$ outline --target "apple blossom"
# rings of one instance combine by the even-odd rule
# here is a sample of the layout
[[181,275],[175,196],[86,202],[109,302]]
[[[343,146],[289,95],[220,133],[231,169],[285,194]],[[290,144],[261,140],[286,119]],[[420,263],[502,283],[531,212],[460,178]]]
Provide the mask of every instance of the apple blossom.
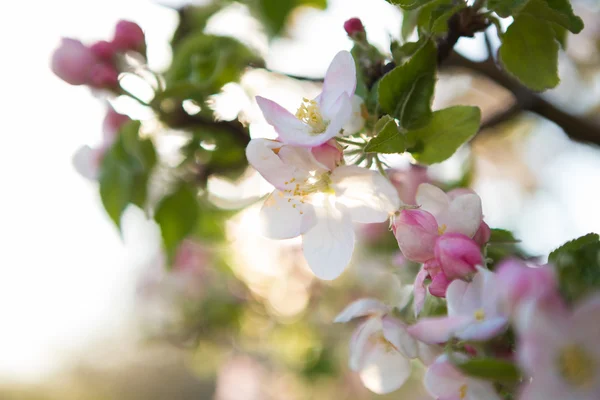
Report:
[[413,205],[417,204],[416,199],[416,193],[420,184],[429,182],[430,180],[427,173],[427,168],[417,165],[411,165],[408,169],[403,170],[397,169],[392,170],[388,173],[391,183],[397,188],[400,198],[404,203]]
[[379,394],[389,393],[401,387],[411,374],[410,358],[416,358],[419,354],[419,347],[416,340],[407,333],[403,323],[387,314],[390,310],[387,306],[374,299],[360,299],[351,304],[337,316],[334,322],[346,322],[354,318],[367,316],[368,317],[355,331],[351,339],[349,364],[351,369],[358,372],[363,383],[369,390]]
[[352,116],[352,100],[356,85],[356,70],[353,58],[348,51],[341,51],[334,58],[325,75],[322,91],[314,100],[304,99],[297,111],[294,115],[278,104],[265,98],[257,96],[256,100],[267,122],[274,127],[278,134],[281,142],[288,144],[309,147],[319,146],[339,134],[342,129]]
[[349,36],[352,36],[358,33],[364,33],[365,29],[360,19],[355,17],[356,18],[351,18],[344,22],[344,28],[346,32]]
[[400,249],[405,257],[413,261],[424,262],[434,257],[434,249],[436,241],[439,235],[437,222],[434,216],[426,211],[417,209],[407,209],[400,211],[398,216],[394,218],[392,228]]
[[115,55],[117,50],[112,42],[105,41],[101,40],[90,46],[91,53],[92,52],[96,58],[101,60],[110,62]]
[[[450,361],[448,355],[445,354],[438,357],[434,363],[430,365],[424,377],[424,384],[426,389],[435,399],[444,400],[501,400],[500,396],[496,392],[492,383],[468,377],[462,374]],[[462,361],[467,357],[456,352],[453,356]]]
[[130,50],[139,52],[143,54],[146,46],[145,41],[145,34],[139,25],[131,21],[121,20],[116,25],[114,37],[112,42],[119,51],[126,51]]
[[473,240],[481,247],[488,243],[490,239],[491,235],[491,231],[489,226],[488,226],[486,222],[482,221],[479,228],[478,229],[473,237]]
[[390,182],[377,172],[356,166],[340,166],[331,170],[317,161],[310,149],[301,147],[292,147],[279,142],[265,139],[252,139],[245,150],[249,163],[268,181],[275,187],[275,191],[267,198],[261,210],[262,232],[268,237],[275,239],[285,239],[302,235],[304,255],[310,267],[318,278],[329,280],[339,277],[350,261],[354,246],[354,234],[352,222],[369,223],[385,221],[401,205],[396,192]]
[[446,277],[451,280],[456,279],[467,279],[476,272],[476,265],[483,265],[483,258],[479,247],[475,241],[464,235],[459,233],[447,233],[436,239],[434,251],[435,257]]
[[492,272],[478,267],[479,272],[474,277],[471,283],[460,280],[454,280],[448,287],[446,294],[448,313],[448,317],[423,318],[407,329],[414,337],[426,343],[442,343],[454,337],[464,340],[485,340],[495,336],[505,330],[508,324],[508,318],[501,312],[496,287],[495,276]]
[[539,302],[530,302],[522,312],[526,314],[525,318],[529,321],[525,331],[521,332],[518,338],[517,358],[522,369],[532,377],[530,383],[525,387],[520,397],[521,400],[595,400],[600,398],[600,347],[598,343],[600,336],[600,295],[596,294],[582,302],[570,313],[566,313],[560,308],[552,312],[547,308],[539,309]]
[[56,49],[52,56],[51,65],[52,70],[59,78],[72,85],[82,85],[88,83],[90,70],[96,62],[96,58],[91,50],[78,40],[67,38],[62,38],[60,47]]

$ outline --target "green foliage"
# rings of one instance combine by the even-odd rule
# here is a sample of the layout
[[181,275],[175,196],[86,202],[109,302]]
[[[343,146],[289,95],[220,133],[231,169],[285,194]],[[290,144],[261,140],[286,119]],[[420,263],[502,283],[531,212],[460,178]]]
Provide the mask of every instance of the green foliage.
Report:
[[376,123],[375,128],[376,136],[370,140],[364,150],[366,152],[389,153],[401,153],[405,151],[405,136],[399,129],[394,119],[387,115],[385,115]]
[[552,252],[549,256],[549,263],[553,264],[556,268],[561,293],[566,300],[573,303],[596,291],[600,290],[600,238],[598,234],[591,233],[566,243],[562,246]]
[[409,40],[408,39],[415,29],[417,25],[418,14],[419,14],[418,10],[402,10],[403,17],[402,21],[401,30],[401,37],[403,41]]
[[482,358],[472,359],[465,361],[461,361],[451,358],[453,364],[465,374],[474,378],[505,383],[518,383],[521,378],[521,372],[515,364],[507,361],[493,358]]
[[163,198],[157,207],[154,218],[160,227],[163,241],[163,245],[169,260],[172,261],[177,249],[179,245],[195,228],[199,215],[199,209],[195,189],[189,186],[182,184],[179,188],[169,195]]
[[156,153],[152,142],[148,139],[141,139],[138,133],[140,125],[139,121],[132,121],[122,127],[114,144],[105,154],[101,163],[99,180],[100,188],[100,196],[104,207],[113,222],[120,228],[121,215],[129,203],[134,204],[141,208],[145,208],[148,180],[152,169],[156,163]]
[[410,10],[418,8],[426,5],[436,0],[387,0],[389,3],[397,5],[404,9]]
[[574,14],[571,6],[569,0],[529,0],[525,7],[521,10],[521,14],[525,15],[529,15],[546,21],[555,23],[565,28],[573,33],[579,33],[584,27],[582,20]]
[[487,7],[491,10],[495,11],[498,15],[504,18],[515,15],[527,4],[528,0],[487,0]]
[[429,39],[420,39],[415,42],[407,42],[401,45],[397,42],[393,41],[390,47],[390,51],[395,62],[399,65],[404,63],[408,59],[412,57],[425,43]]
[[327,6],[327,0],[256,0],[248,2],[258,14],[266,28],[268,33],[272,36],[280,34],[284,27],[289,14],[298,6],[309,6],[324,10]]
[[496,243],[517,243],[520,241],[514,237],[513,233],[507,230],[495,228],[490,230],[490,238],[489,243],[495,244]]
[[449,108],[437,111],[433,113],[429,122],[424,126],[418,129],[408,131],[406,135],[407,139],[408,149],[419,162],[426,164],[431,164],[438,163],[447,159],[464,143],[477,133],[479,129],[481,114],[479,108],[470,106],[455,106]]
[[173,36],[171,43],[173,47],[177,46],[181,40],[190,35],[203,32],[204,29],[209,19],[223,8],[223,4],[219,1],[200,6],[194,6],[190,5],[183,7],[179,10],[179,24]]
[[402,128],[408,129],[420,127],[427,124],[431,116],[431,105],[435,83],[435,74],[437,62],[437,54],[435,46],[431,41],[427,41],[406,63],[395,68],[383,77],[380,81],[378,91],[378,98],[381,109],[393,117],[398,119]]
[[434,34],[441,34],[448,31],[448,21],[450,17],[458,11],[466,7],[466,3],[462,2],[457,3],[452,0],[436,0],[429,3],[420,10],[418,18],[418,26],[425,30],[427,32]]
[[505,69],[531,89],[539,91],[555,87],[559,83],[558,70],[558,54],[559,46],[555,39],[554,31],[549,23],[526,14],[522,14],[517,17],[507,30],[503,37],[503,42],[499,51],[500,58]]

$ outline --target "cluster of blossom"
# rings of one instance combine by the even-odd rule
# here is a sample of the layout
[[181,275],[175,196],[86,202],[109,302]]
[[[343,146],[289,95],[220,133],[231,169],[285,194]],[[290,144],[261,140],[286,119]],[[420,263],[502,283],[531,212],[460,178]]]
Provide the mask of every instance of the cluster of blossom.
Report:
[[81,41],[70,38],[63,38],[60,47],[54,52],[51,62],[51,68],[56,75],[66,82],[72,85],[87,85],[95,89],[104,89],[116,92],[119,87],[118,78],[122,68],[119,56],[131,51],[145,55],[146,47],[144,33],[137,23],[122,20],[117,23],[113,39],[109,41],[101,40],[89,46],[84,45]]
[[[362,319],[351,340],[349,366],[358,372],[365,386],[376,393],[388,393],[401,387],[411,373],[411,360],[417,359],[427,366],[423,384],[435,399],[499,400],[504,393],[517,394],[519,399],[600,399],[600,346],[595,345],[600,335],[600,295],[569,308],[561,299],[552,266],[532,266],[517,260],[504,261],[492,271],[486,268],[484,249],[490,238],[490,228],[483,220],[481,198],[470,189],[458,189],[446,193],[430,183],[421,183],[409,205],[402,202],[395,187],[386,176],[362,167],[345,165],[342,148],[336,141],[351,117],[356,75],[354,61],[348,52],[339,52],[326,73],[322,93],[313,100],[304,99],[295,116],[272,101],[259,97],[257,101],[268,123],[274,127],[279,136],[277,140],[253,139],[247,147],[249,163],[276,188],[261,209],[262,229],[266,236],[276,239],[302,236],[304,256],[313,272],[321,279],[333,279],[339,276],[349,263],[354,247],[353,222],[368,223],[383,222],[391,218],[393,231],[404,258],[423,265],[415,279],[413,304],[416,321],[410,324],[396,317],[393,308],[371,298],[357,300],[339,314],[334,322]],[[462,373],[458,365],[471,359],[483,357],[507,359],[518,364],[524,374],[519,385],[508,389]],[[420,316],[427,294],[446,299],[447,316]],[[359,29],[356,20],[345,25],[347,31]]]

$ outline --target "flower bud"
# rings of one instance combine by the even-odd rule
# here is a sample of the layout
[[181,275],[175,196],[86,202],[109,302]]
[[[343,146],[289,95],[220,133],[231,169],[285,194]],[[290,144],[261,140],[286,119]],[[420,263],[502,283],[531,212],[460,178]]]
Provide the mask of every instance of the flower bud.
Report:
[[468,278],[477,271],[475,266],[484,264],[480,249],[476,242],[465,235],[458,233],[447,233],[438,238],[435,244],[435,257],[441,267],[447,278],[451,280],[464,278]]
[[349,37],[354,37],[358,34],[363,34],[365,33],[365,29],[360,19],[358,18],[351,18],[344,23],[344,28]]
[[430,293],[434,296],[442,298],[446,296],[446,291],[448,287],[451,282],[441,270],[439,273],[432,277],[432,281],[428,288]]
[[91,51],[97,59],[105,61],[111,61],[115,55],[116,51],[114,44],[110,42],[102,40],[95,43],[90,47]]
[[421,183],[428,183],[430,180],[427,174],[427,168],[416,165],[411,165],[407,170],[394,170],[389,174],[390,180],[397,190],[400,198],[404,203],[413,205],[417,204],[416,199],[416,195],[417,189]]
[[482,247],[486,244],[487,244],[490,239],[491,235],[491,231],[488,225],[483,221],[482,221],[478,229],[473,237],[473,240],[481,247]]
[[118,51],[128,51],[130,50],[139,52],[143,54],[145,53],[145,34],[139,25],[130,21],[122,20],[117,23],[113,43]]
[[329,141],[311,149],[313,155],[317,161],[331,171],[337,167],[341,163],[343,156],[342,149],[335,139],[328,140]]
[[95,88],[102,89],[106,89],[113,90],[118,87],[118,77],[119,73],[113,65],[105,63],[97,63],[91,67],[90,72],[89,85]]
[[438,225],[433,215],[423,210],[415,209],[404,209],[400,213],[395,219],[392,227],[400,249],[406,258],[418,262],[424,262],[434,257],[434,248],[436,240],[438,237]]
[[131,119],[126,115],[121,114],[117,112],[109,105],[107,112],[103,121],[103,137],[105,145],[110,145],[114,140],[122,126],[129,122]]
[[80,85],[88,83],[90,69],[96,61],[94,55],[91,50],[78,40],[67,38],[63,38],[60,46],[55,51],[52,57],[51,64],[51,69],[59,78],[72,85]]

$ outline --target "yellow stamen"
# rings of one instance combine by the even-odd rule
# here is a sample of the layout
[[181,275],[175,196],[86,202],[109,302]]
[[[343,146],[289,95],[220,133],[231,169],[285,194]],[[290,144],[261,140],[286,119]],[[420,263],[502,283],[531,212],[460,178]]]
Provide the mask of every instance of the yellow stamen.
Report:
[[567,383],[578,388],[588,388],[594,384],[595,368],[599,366],[594,365],[593,359],[588,355],[584,349],[577,345],[572,344],[563,347],[559,354],[557,361],[558,365],[558,370]]
[[467,392],[468,387],[467,384],[463,384],[459,389],[459,396],[461,400],[466,398]]
[[324,121],[319,109],[318,104],[313,100],[309,100],[303,97],[303,101],[298,109],[295,115],[298,119],[307,124],[312,128],[312,134],[318,134],[322,133],[327,129],[327,125]]
[[447,229],[447,225],[446,224],[442,224],[442,225],[438,227],[438,233],[439,235],[443,235]]
[[475,311],[474,314],[475,319],[480,322],[484,320],[485,318],[485,313],[483,309],[479,309]]

